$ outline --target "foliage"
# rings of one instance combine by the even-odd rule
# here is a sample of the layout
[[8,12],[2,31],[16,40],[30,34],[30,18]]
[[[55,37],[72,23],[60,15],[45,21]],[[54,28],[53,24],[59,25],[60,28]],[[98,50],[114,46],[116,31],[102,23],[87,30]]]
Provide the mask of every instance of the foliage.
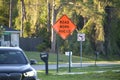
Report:
[[2,34],[3,34],[4,30],[3,26],[0,25],[0,38]]
[[26,32],[26,36],[30,36],[31,35],[30,32],[31,31],[30,26],[31,26],[30,22],[26,22],[25,25],[25,31],[24,36]]
[[[45,2],[45,1],[34,0],[34,1],[29,0],[25,0],[24,2],[25,6],[25,16],[24,14],[25,18],[23,22],[24,28],[23,32],[24,30],[23,34],[24,33],[23,37],[33,37],[35,36],[31,36],[37,32],[35,31],[39,31],[37,29],[41,27],[45,27],[46,23],[47,12],[45,11],[47,11],[46,8],[47,8]],[[15,21],[16,29],[20,29],[19,30],[21,29],[20,25],[21,27],[21,17],[22,15],[21,10],[22,6],[21,8],[21,3],[19,0],[17,4],[18,16],[14,19],[17,19]],[[28,31],[29,28],[30,31]]]
[[44,51],[49,50],[50,46],[50,39],[49,35],[50,37],[50,33],[49,31],[48,33],[46,28],[39,28],[39,31],[35,33],[36,35],[34,36],[39,37],[41,37],[43,40],[42,44],[39,44],[37,47],[38,51],[42,51],[40,52]]
[[8,25],[9,15],[9,4],[8,6],[9,1],[7,0],[4,0],[0,1],[0,24],[4,25]]
[[46,50],[47,46],[45,45],[48,45],[44,42],[42,43],[37,46],[37,50],[41,52],[44,52]]

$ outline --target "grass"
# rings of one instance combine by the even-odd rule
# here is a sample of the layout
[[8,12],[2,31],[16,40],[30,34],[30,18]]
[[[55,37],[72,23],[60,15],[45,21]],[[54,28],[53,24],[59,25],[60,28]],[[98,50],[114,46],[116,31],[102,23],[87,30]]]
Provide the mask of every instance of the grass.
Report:
[[[69,72],[65,72],[66,70],[66,68],[60,68],[59,71],[60,69],[59,73],[55,73],[57,72],[54,70],[50,70],[48,76],[47,74],[46,76],[44,71],[38,71],[38,75],[40,75],[38,77],[42,80],[120,80],[120,79],[119,75],[120,77],[120,65],[116,65],[118,66],[114,66],[100,67],[94,67],[96,66],[82,68],[80,69],[81,68],[76,68],[72,69],[72,72],[88,72],[84,74],[85,73],[81,74],[65,74]],[[102,71],[100,70],[104,71],[106,72],[99,73],[93,71]],[[119,71],[115,72],[112,70],[119,70]]]
[[106,73],[101,73],[91,74],[93,73],[89,74],[82,74],[68,75],[55,75],[49,74],[51,75],[45,75],[41,73],[38,74],[41,76],[39,76],[41,80],[120,80],[120,76],[119,78],[120,74],[120,73],[112,72],[104,72]]
[[[31,59],[36,59],[38,62],[38,64],[43,64],[43,62],[40,58],[40,52],[25,52],[28,58]],[[61,63],[65,63],[69,62],[69,57],[67,56],[64,55],[66,54],[59,54],[59,62]],[[55,54],[49,53],[49,64],[56,64],[56,63],[57,57],[56,59],[57,55]],[[75,63],[80,62],[80,56],[72,56],[72,62]],[[84,58],[82,58],[84,62],[93,61],[95,60],[91,59],[83,57]]]
[[29,52],[31,51],[27,52],[29,51],[25,52],[28,58],[31,59],[36,59],[38,62],[41,61],[40,57],[40,53],[38,52]]
[[[77,73],[82,72],[88,72],[84,74],[65,74],[68,73],[68,68],[59,68],[59,73],[56,73],[56,70],[49,70],[49,74],[47,75],[46,75],[44,70],[38,71],[38,76],[40,79],[41,80],[120,80],[120,76],[119,78],[120,75],[120,65],[116,65],[112,66],[103,66],[105,67],[94,66],[79,68],[71,68],[71,72],[77,72],[75,73],[79,72]],[[44,64],[42,60],[40,58],[40,53],[38,52],[25,52],[29,59],[36,59],[39,63],[37,64]],[[68,56],[66,56],[63,54],[59,54],[59,62],[62,63],[68,63]],[[49,54],[49,64],[56,64],[56,54]],[[94,60],[94,56],[92,57],[93,56],[88,57],[88,55],[86,59],[86,57],[81,58],[83,59],[83,62],[93,62]],[[72,62],[75,63],[80,62],[80,57],[78,56],[72,56]],[[96,71],[106,71],[101,73],[96,73]],[[119,70],[119,71],[115,72],[112,70]],[[102,61],[102,59],[99,60]]]
[[[89,73],[96,71],[109,71],[116,70],[120,70],[120,65],[115,65],[111,66],[100,66],[102,67],[96,66],[92,66],[79,68],[71,68],[71,71],[74,72],[91,72]],[[64,71],[68,72],[68,68],[60,68],[59,70],[60,72],[64,72]]]
[[[38,64],[44,64],[42,60],[40,58],[40,52],[29,52],[31,51],[27,52],[29,51],[25,52],[28,58],[31,59],[36,59],[38,62]],[[91,54],[92,55],[86,55],[85,57],[85,54],[82,58],[82,62],[95,62],[95,57],[94,59],[95,56]],[[64,54],[59,54],[59,63],[68,63],[69,61],[69,57]],[[57,59],[57,55],[55,54],[49,53],[49,64],[56,64]],[[75,63],[80,63],[80,56],[74,56],[73,54],[72,58],[72,62]],[[99,56],[98,61],[102,61],[101,62],[103,61],[104,63],[104,59],[100,57]],[[115,59],[112,61],[117,61]],[[110,59],[110,61],[111,61],[111,60]]]

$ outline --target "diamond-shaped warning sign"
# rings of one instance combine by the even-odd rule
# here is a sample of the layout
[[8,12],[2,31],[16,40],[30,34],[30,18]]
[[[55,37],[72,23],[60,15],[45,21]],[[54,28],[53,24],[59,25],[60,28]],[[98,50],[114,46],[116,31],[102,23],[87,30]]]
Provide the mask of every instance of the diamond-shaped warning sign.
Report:
[[65,15],[64,15],[53,25],[53,29],[63,38],[61,39],[65,39],[76,29],[76,25]]

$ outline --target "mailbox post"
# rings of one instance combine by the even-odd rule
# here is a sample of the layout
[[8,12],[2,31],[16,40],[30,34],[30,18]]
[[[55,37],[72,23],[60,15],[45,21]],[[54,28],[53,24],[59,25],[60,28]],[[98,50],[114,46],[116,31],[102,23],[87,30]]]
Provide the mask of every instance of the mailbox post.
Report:
[[47,73],[48,75],[48,57],[49,57],[48,53],[41,53],[40,56],[41,60],[43,60],[45,64],[46,75]]

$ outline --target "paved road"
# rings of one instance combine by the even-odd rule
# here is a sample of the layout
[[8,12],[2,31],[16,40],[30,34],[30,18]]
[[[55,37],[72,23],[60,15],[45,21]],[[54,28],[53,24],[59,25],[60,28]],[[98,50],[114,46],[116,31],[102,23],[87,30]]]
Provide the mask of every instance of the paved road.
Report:
[[[100,62],[96,63],[97,66],[103,66],[112,65],[116,65],[120,64],[120,62]],[[45,65],[32,65],[33,68],[37,70],[45,70]],[[93,66],[95,65],[95,63],[82,63],[82,67]],[[72,63],[71,67],[81,67],[81,63]],[[55,64],[51,64],[53,65],[48,65],[48,68],[51,69],[56,69],[57,67],[57,65]],[[59,64],[59,68],[62,67],[69,67],[69,64],[67,63],[65,64]]]

